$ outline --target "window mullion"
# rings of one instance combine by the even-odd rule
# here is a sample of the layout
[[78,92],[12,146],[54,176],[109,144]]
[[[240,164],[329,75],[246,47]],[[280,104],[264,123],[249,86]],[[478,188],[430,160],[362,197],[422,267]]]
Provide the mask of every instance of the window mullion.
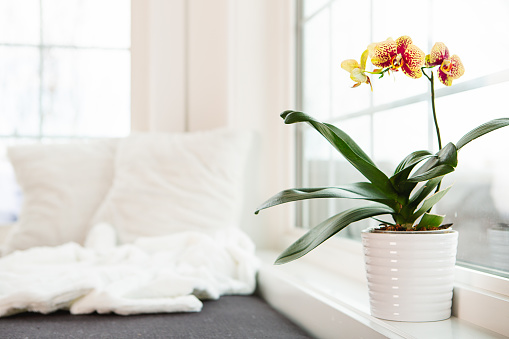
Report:
[[[452,87],[446,87],[435,90],[435,97],[439,98],[448,96],[492,85],[500,84],[505,82],[509,82],[509,68],[495,73],[483,76],[456,84]],[[333,123],[343,120],[347,120],[356,117],[373,114],[374,113],[414,104],[419,102],[428,101],[430,95],[428,91],[423,93],[398,100],[387,103],[374,106],[372,104],[369,108],[346,114],[333,118],[330,122]]]
[[[328,1],[328,12],[329,28],[328,32],[329,50],[328,49],[329,55],[328,66],[329,70],[328,83],[328,89],[329,111],[329,120],[334,117],[333,96],[333,88],[332,75],[333,61],[332,63],[333,55],[333,19],[332,21],[333,15],[332,1]],[[335,154],[331,148],[329,148],[328,176],[327,180],[329,185],[333,185],[334,175],[336,165],[333,159]],[[328,215],[332,215],[334,210],[334,205],[335,199],[328,199]]]

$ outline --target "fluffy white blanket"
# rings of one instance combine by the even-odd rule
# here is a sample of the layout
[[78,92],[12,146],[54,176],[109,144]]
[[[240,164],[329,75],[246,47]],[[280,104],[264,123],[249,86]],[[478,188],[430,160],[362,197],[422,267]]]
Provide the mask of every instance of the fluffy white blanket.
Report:
[[133,243],[119,246],[115,245],[116,234],[112,227],[102,223],[93,228],[84,246],[70,243],[55,247],[39,247],[13,253],[0,259],[0,317],[25,311],[48,313],[64,308],[74,314],[99,313],[115,313],[124,315],[142,313],[169,312],[200,312],[202,305],[200,299],[216,299],[225,294],[251,294],[255,287],[255,276],[258,264],[254,251],[254,245],[246,235],[235,229],[221,231],[211,235],[193,232],[180,233],[163,237],[140,238]]

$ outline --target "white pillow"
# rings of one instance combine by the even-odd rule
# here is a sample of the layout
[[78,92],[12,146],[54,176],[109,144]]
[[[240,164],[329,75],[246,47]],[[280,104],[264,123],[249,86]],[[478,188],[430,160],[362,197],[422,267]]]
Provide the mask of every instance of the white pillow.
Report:
[[71,241],[83,244],[90,224],[91,219],[106,195],[113,181],[114,157],[117,141],[112,139],[86,142],[81,141],[63,144],[41,144],[14,146],[8,149],[8,156],[14,168],[17,180],[23,191],[23,203],[19,219],[6,239],[4,254],[36,246],[51,246],[58,245]]
[[120,243],[129,243],[141,236],[154,236],[165,235],[183,231],[210,231],[238,226],[242,207],[242,188],[244,168],[253,134],[222,130],[175,134],[136,134],[120,141],[115,164],[115,178],[111,190],[93,220],[94,224],[104,222],[114,226],[117,231]]

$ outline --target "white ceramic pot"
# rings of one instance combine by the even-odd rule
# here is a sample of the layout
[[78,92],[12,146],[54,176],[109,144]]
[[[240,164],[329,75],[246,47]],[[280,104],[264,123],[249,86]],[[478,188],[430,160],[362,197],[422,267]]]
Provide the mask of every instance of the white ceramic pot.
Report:
[[457,231],[451,230],[408,232],[387,231],[383,232],[363,230],[362,237],[370,299],[371,314],[375,317],[388,320],[421,322],[443,320],[449,318],[451,314],[452,299],[458,235]]

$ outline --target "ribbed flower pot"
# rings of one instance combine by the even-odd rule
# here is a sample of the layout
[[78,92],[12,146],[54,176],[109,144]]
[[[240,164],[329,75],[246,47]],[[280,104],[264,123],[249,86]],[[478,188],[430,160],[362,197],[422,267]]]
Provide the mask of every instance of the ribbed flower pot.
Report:
[[452,299],[458,235],[458,231],[450,230],[405,232],[391,231],[374,231],[370,229],[362,231],[362,238],[369,291],[371,314],[376,317],[387,320],[419,322],[444,320],[451,316]]

